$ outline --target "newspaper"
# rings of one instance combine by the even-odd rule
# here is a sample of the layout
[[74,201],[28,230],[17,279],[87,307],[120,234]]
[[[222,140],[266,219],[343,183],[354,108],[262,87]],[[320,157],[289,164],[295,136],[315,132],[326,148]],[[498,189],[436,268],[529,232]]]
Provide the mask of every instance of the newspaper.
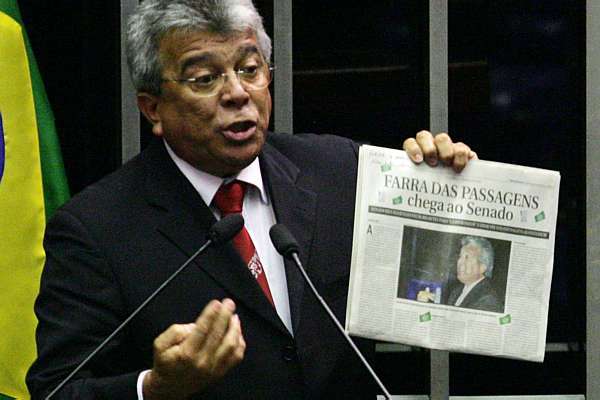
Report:
[[560,177],[559,172],[479,160],[470,162],[463,172],[457,174],[449,168],[413,164],[403,151],[363,145],[360,149],[352,260],[346,321],[346,329],[350,334],[380,340],[438,349],[528,360],[542,362],[544,357]]

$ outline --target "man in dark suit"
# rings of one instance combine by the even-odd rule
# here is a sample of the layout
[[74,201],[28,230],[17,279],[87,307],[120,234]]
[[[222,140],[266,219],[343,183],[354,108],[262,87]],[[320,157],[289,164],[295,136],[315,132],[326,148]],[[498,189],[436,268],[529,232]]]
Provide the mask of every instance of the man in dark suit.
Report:
[[[266,399],[375,398],[371,380],[302,281],[295,267],[277,255],[268,238],[268,228],[277,221],[286,225],[300,243],[300,257],[319,290],[340,320],[344,319],[349,273],[358,147],[350,140],[332,136],[268,134],[267,130],[271,109],[269,62],[271,45],[258,14],[249,0],[145,0],[129,22],[127,51],[131,74],[138,93],[138,106],[150,123],[157,140],[124,167],[76,196],[48,224],[45,240],[47,260],[36,305],[38,357],[29,371],[27,382],[34,399],[45,396],[134,309],[203,243],[207,231],[226,211],[219,198],[231,199],[234,186],[243,196],[238,207],[246,219],[241,248],[238,241],[205,252],[55,396],[66,399]],[[459,171],[475,155],[465,144],[455,143],[445,134],[434,136],[421,131],[416,138],[405,140],[404,147],[414,161],[435,164],[439,158]],[[369,341],[359,341],[364,353],[371,358],[373,347]]]
[[461,239],[461,248],[457,264],[457,278],[461,284],[452,291],[448,298],[448,304],[462,307],[495,312],[503,312],[503,302],[499,299],[497,294],[490,281],[493,275],[494,259],[494,252],[493,247],[487,239],[481,237],[471,236],[466,236]]

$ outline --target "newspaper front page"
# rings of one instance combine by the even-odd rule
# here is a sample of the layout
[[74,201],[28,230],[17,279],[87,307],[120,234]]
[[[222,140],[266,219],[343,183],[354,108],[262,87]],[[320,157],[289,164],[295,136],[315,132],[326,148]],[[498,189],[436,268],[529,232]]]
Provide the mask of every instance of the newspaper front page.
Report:
[[560,176],[558,172],[480,160],[472,161],[461,174],[448,169],[413,164],[403,151],[364,145],[360,150],[352,260],[346,322],[346,329],[351,335],[430,348],[528,360],[542,362],[544,357],[548,308],[552,271]]

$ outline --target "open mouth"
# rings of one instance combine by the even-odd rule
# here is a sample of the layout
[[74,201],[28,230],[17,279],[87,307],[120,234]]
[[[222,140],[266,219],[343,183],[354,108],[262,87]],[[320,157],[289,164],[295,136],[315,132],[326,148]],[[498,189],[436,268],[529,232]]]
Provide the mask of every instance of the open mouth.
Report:
[[222,132],[225,137],[230,140],[239,141],[247,140],[249,138],[255,133],[256,129],[256,123],[253,121],[248,120],[244,121],[239,121],[231,124],[225,127]]
[[236,122],[226,127],[226,130],[230,130],[234,132],[244,132],[250,129],[255,126],[256,126],[256,123],[252,121],[239,121],[241,122]]

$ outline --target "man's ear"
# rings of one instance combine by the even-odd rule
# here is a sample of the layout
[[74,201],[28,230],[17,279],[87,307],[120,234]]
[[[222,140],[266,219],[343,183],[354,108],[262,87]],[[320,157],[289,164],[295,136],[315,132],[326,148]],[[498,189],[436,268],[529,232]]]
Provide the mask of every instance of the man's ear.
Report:
[[137,93],[137,101],[138,107],[143,114],[146,118],[152,125],[152,131],[155,136],[160,137],[164,134],[163,133],[160,115],[158,112],[159,100],[158,96],[143,92]]

